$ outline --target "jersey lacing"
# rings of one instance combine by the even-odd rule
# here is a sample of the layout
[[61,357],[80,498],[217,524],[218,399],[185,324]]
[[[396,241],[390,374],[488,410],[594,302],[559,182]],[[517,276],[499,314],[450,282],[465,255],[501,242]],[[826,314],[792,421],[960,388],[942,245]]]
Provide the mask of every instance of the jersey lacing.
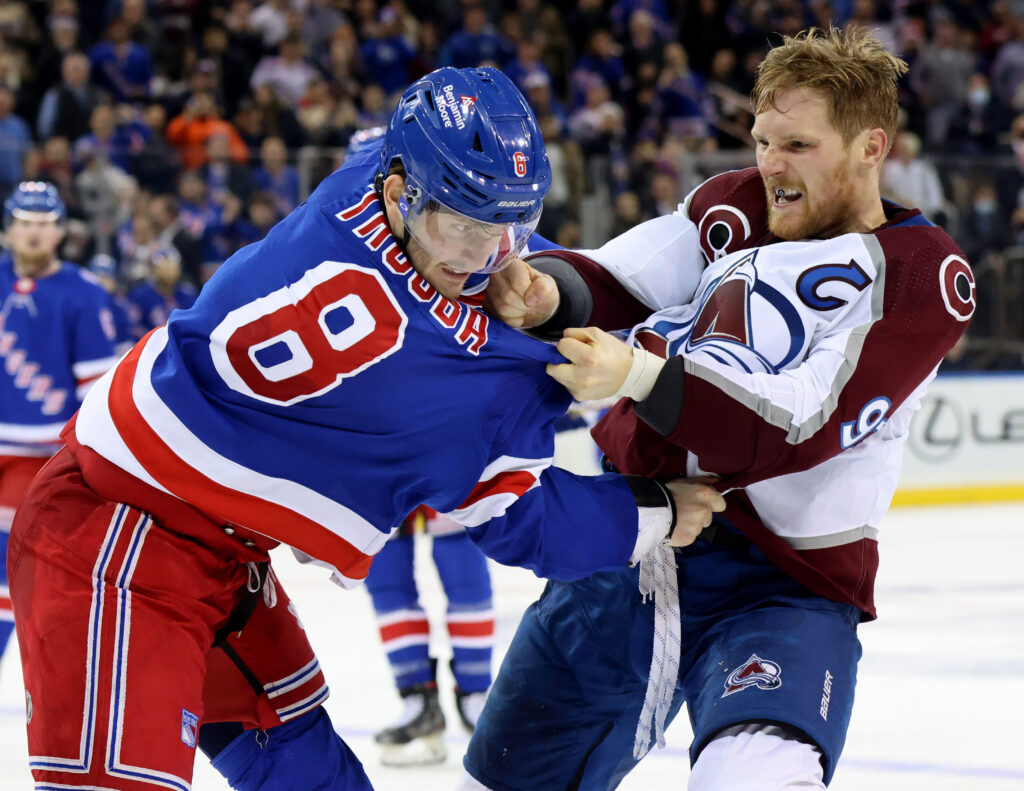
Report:
[[650,749],[652,720],[655,727],[655,737],[659,747],[665,747],[664,731],[666,718],[670,708],[679,671],[681,643],[681,618],[675,556],[672,547],[665,540],[640,559],[639,589],[644,601],[652,597],[655,610],[651,667],[643,707],[635,734],[633,756],[639,761]]

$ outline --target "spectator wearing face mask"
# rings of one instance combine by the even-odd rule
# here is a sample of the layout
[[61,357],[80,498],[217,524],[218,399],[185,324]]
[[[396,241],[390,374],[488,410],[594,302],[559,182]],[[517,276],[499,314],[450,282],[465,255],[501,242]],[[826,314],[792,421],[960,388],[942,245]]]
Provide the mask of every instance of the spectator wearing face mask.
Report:
[[957,241],[969,259],[981,263],[989,254],[1000,251],[1014,243],[1009,220],[1009,210],[1000,204],[995,184],[987,179],[978,183],[973,190],[970,206],[960,219],[957,237]]
[[999,135],[1005,131],[1010,124],[1012,115],[1009,109],[992,90],[989,77],[981,72],[975,72],[969,79],[965,106],[955,121],[950,133],[954,148],[959,153],[976,155],[989,153],[996,149]]
[[978,309],[972,322],[972,335],[976,337],[992,337],[1000,334],[1005,320],[1000,294],[1005,292],[1008,272],[1005,249],[1015,243],[1009,208],[1000,204],[995,183],[986,177],[974,186],[969,207],[960,219],[957,241],[967,256],[976,263],[976,282]]

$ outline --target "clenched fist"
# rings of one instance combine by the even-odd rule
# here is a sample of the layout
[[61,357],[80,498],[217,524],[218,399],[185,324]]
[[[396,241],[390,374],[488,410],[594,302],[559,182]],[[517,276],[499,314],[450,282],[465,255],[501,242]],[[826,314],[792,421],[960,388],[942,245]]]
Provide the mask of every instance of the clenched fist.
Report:
[[672,495],[676,508],[676,523],[669,538],[669,545],[681,547],[692,544],[703,529],[711,524],[714,513],[725,511],[726,502],[723,496],[709,484],[716,479],[710,477],[682,478],[664,484]]
[[521,259],[516,258],[506,267],[490,276],[485,296],[484,306],[487,311],[512,327],[528,329],[540,325],[553,316],[559,305],[559,293],[554,279],[549,275],[540,272]]

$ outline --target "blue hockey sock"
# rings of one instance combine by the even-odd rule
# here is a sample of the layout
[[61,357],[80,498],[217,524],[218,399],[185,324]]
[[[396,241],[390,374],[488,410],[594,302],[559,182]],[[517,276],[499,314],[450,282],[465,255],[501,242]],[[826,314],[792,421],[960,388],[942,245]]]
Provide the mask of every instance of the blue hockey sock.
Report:
[[487,690],[491,683],[491,665],[494,636],[494,615],[492,606],[490,578],[485,557],[464,532],[434,538],[433,555],[441,581],[449,601],[447,622],[453,653],[452,669],[458,689],[464,692],[478,692]]
[[414,544],[412,536],[400,536],[390,540],[376,556],[366,579],[366,586],[371,596],[376,615],[382,643],[399,691],[419,684],[428,684],[434,681],[434,668],[429,655],[429,620],[419,603],[414,571]]
[[256,791],[264,789],[279,791],[374,791],[359,760],[334,730],[329,717],[321,706],[287,723],[265,731],[247,730],[230,742],[211,762],[235,791]]

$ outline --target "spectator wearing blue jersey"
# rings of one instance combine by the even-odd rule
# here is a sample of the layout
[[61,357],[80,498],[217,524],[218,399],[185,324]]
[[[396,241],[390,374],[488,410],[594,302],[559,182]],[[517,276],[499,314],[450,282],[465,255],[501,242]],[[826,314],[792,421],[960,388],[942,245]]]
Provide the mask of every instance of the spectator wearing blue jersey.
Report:
[[201,176],[196,172],[185,171],[179,178],[179,218],[183,227],[198,244],[200,261],[199,274],[200,282],[205,282],[216,269],[233,251],[228,227],[236,218],[241,207],[237,197],[229,193],[218,203],[212,199]]
[[470,67],[487,62],[502,66],[510,60],[514,53],[514,44],[507,39],[488,21],[487,12],[478,2],[468,2],[464,9],[462,26],[448,37],[443,43],[438,54],[438,64],[444,66],[453,66],[459,68]]
[[410,66],[416,54],[415,49],[402,35],[402,20],[394,8],[386,5],[378,14],[377,22],[364,28],[366,39],[360,48],[364,67],[368,73],[374,76],[387,95],[397,95],[405,88],[408,82]]
[[253,172],[253,182],[256,190],[268,193],[274,198],[280,216],[284,216],[299,204],[299,178],[297,170],[288,163],[288,151],[282,138],[272,136],[265,139],[260,148],[260,166]]
[[75,140],[73,147],[73,155],[76,168],[80,169],[86,165],[86,161],[100,155],[105,161],[128,174],[132,172],[135,157],[143,151],[150,136],[150,130],[134,117],[129,106],[124,119],[118,117],[118,109],[108,104],[97,104],[92,110],[89,123],[91,131]]
[[542,47],[536,34],[526,34],[517,43],[516,56],[507,64],[503,70],[524,93],[528,95],[528,90],[531,83],[536,84],[545,79],[549,85],[551,81],[551,73],[542,59]]
[[22,171],[22,160],[32,141],[31,130],[27,122],[15,113],[15,95],[6,85],[0,85],[0,190],[6,192],[21,179]]
[[585,105],[588,89],[597,81],[603,82],[611,92],[612,98],[619,100],[624,94],[627,88],[627,73],[620,55],[620,48],[610,30],[599,28],[592,32],[584,55],[579,58],[570,79],[572,109]]
[[117,17],[108,26],[104,40],[92,47],[88,52],[92,67],[92,80],[94,84],[110,93],[116,102],[130,102],[142,100],[149,96],[151,80],[154,74],[151,54],[147,48],[131,40],[129,28],[124,19]]
[[213,202],[223,205],[227,194],[233,194],[244,202],[249,199],[254,189],[254,175],[247,165],[237,163],[232,159],[231,141],[227,134],[215,133],[209,136],[204,143],[206,162],[200,166],[198,173],[205,183],[207,193]]
[[374,82],[370,82],[364,86],[360,97],[361,105],[356,114],[356,122],[359,128],[370,128],[386,124],[391,113],[391,108],[384,90],[380,85]]
[[277,208],[276,202],[273,196],[266,192],[257,192],[241,214],[228,226],[226,230],[233,248],[237,250],[249,244],[263,239],[282,217]]

